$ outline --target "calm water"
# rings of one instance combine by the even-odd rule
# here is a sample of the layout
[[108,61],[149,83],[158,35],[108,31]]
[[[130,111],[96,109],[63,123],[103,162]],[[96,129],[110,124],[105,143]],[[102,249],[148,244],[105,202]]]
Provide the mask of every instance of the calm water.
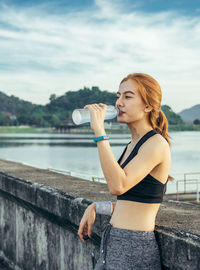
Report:
[[[3,159],[19,162],[40,168],[51,169],[57,170],[66,173],[70,171],[72,175],[91,180],[92,176],[99,177],[103,177],[98,157],[98,154],[96,146],[92,139],[93,135],[61,134],[0,134],[0,158]],[[200,132],[187,131],[189,132],[171,132],[170,135],[172,138],[172,164],[170,173],[176,180],[183,179],[183,173],[200,172]],[[110,141],[114,155],[118,159],[125,146],[130,140],[130,136],[127,134],[116,134],[114,135],[110,135]],[[167,187],[168,193],[175,192],[175,181],[172,183],[170,182]],[[192,176],[192,178],[197,178],[197,176]]]

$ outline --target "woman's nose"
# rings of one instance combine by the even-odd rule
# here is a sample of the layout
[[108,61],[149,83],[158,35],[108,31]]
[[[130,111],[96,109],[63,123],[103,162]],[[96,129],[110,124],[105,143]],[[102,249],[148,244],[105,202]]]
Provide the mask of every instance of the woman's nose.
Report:
[[116,101],[116,107],[120,107],[123,106],[122,98],[120,96]]

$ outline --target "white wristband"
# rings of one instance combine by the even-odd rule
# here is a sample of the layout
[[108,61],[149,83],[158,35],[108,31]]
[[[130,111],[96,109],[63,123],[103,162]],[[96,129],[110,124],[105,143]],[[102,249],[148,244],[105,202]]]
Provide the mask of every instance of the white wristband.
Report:
[[101,201],[99,202],[94,202],[94,203],[96,206],[96,213],[100,214],[111,215],[113,211],[113,209],[112,202],[110,201]]

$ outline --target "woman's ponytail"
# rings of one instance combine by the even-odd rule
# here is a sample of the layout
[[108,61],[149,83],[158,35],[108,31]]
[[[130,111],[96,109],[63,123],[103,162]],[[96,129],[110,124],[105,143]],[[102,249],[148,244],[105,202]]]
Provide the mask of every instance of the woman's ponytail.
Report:
[[160,109],[158,113],[158,117],[154,116],[155,112],[154,110],[151,111],[149,115],[149,120],[154,130],[156,131],[164,137],[167,141],[170,146],[171,146],[171,142],[170,142],[169,138],[171,138],[168,133],[168,121],[166,116],[164,112]]
[[[168,122],[167,118],[165,114],[161,109],[159,112],[159,117],[158,115],[157,122],[155,128],[156,131],[164,137],[167,141],[170,147],[171,147],[171,143],[169,139],[170,138],[171,138],[168,133]],[[168,179],[166,180],[171,180],[171,181],[175,179],[172,176],[168,175]]]

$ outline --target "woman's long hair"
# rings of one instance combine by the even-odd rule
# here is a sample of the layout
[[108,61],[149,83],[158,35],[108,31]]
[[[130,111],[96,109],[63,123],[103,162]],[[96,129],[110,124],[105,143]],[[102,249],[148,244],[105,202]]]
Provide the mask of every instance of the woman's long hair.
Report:
[[[138,86],[138,90],[145,104],[146,104],[152,108],[152,109],[148,115],[149,117],[148,119],[150,124],[155,131],[160,134],[165,138],[171,148],[171,143],[169,139],[170,138],[171,138],[168,133],[168,121],[164,113],[161,109],[161,104],[162,94],[160,86],[156,80],[152,77],[149,75],[142,73],[132,73],[134,74],[130,74],[122,80],[120,84],[130,79],[135,81],[136,82]],[[172,176],[168,175],[168,180],[172,180],[174,179]]]

